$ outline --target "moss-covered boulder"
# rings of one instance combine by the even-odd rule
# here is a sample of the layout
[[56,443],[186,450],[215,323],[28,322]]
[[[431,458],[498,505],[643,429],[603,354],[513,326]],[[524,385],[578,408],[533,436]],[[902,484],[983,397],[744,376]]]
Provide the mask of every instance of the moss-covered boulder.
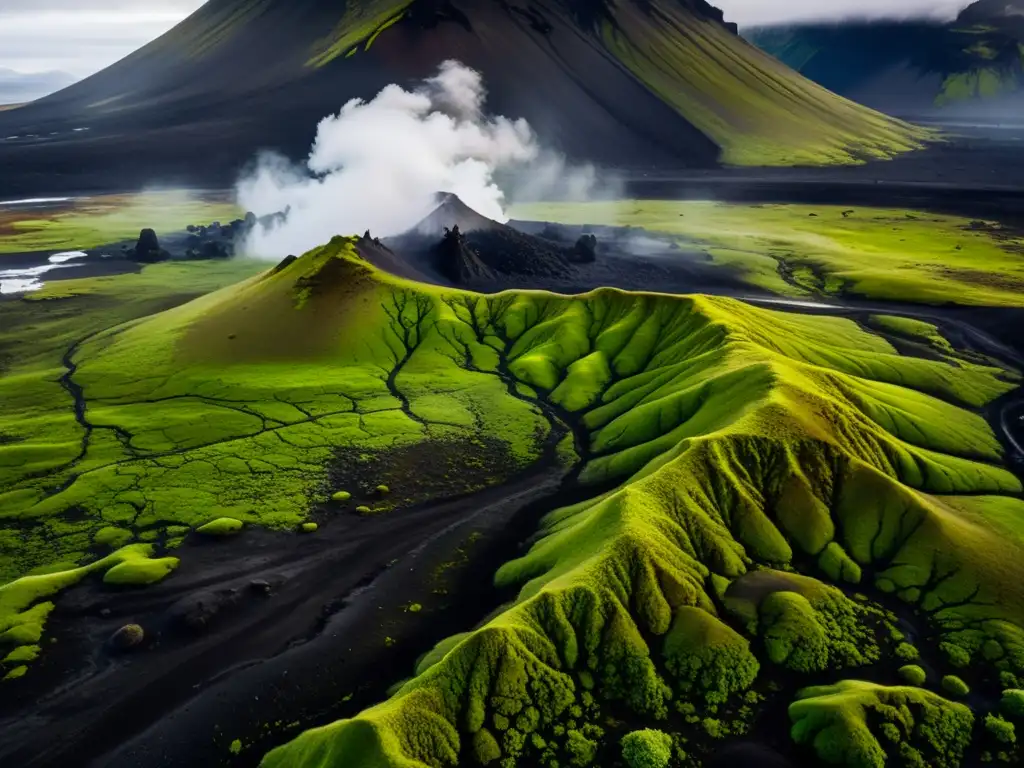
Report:
[[1024,690],[1016,689],[1008,689],[1003,691],[1002,697],[1000,703],[1000,710],[1007,716],[1018,719],[1024,719]]
[[957,698],[962,698],[967,696],[970,692],[970,688],[960,677],[953,675],[947,675],[942,678],[941,685],[944,691]]
[[961,765],[964,753],[970,741],[974,718],[969,708],[946,700],[928,691],[910,687],[886,687],[859,681],[843,681],[835,685],[814,687],[803,690],[789,708],[792,738],[799,744],[811,746],[824,763],[852,768],[884,768],[889,764],[887,755],[899,755],[899,765],[955,768]]
[[142,644],[145,639],[145,631],[139,624],[128,624],[115,631],[108,641],[109,646],[114,650],[123,652],[134,648]]
[[622,757],[628,768],[665,768],[669,765],[672,755],[672,738],[667,734],[661,731],[652,729],[644,729],[628,733],[621,741]]
[[924,669],[918,665],[906,665],[900,668],[899,673],[900,677],[909,685],[919,687],[925,683],[927,679],[927,675]]
[[221,537],[230,536],[236,534],[242,530],[244,526],[243,522],[234,518],[226,517],[221,517],[213,520],[199,527],[196,532],[204,535],[214,537]]

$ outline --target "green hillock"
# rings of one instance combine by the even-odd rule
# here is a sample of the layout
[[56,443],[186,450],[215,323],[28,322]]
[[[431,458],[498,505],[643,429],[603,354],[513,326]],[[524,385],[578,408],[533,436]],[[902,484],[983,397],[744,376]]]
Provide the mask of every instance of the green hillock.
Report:
[[[540,403],[558,401],[584,431],[589,442],[581,482],[620,482],[616,490],[548,515],[530,552],[498,569],[496,583],[520,588],[517,602],[478,628],[442,645],[390,699],[352,718],[309,731],[266,756],[263,765],[456,765],[473,755],[509,765],[587,760],[610,734],[578,730],[589,706],[616,708],[653,724],[694,716],[708,740],[730,732],[737,720],[693,713],[746,697],[767,668],[804,676],[868,665],[894,650],[884,609],[851,598],[825,580],[861,582],[861,588],[898,596],[920,612],[934,638],[998,669],[975,650],[987,643],[1003,648],[999,669],[1024,670],[1021,600],[1008,573],[1022,540],[1003,536],[1001,510],[1018,509],[1019,480],[998,466],[1002,451],[986,423],[969,410],[1013,386],[989,371],[900,356],[886,341],[842,319],[783,315],[722,298],[656,296],[603,289],[578,297],[513,292],[489,297],[418,287],[377,276],[384,289],[384,316],[407,331],[417,345],[402,374],[427,370],[426,362],[511,384],[526,382]],[[857,683],[816,694],[797,706],[800,739],[817,745],[816,732],[857,748],[870,766],[886,738],[907,758],[954,765],[970,737],[971,711],[916,688],[884,688]],[[564,384],[582,365],[601,373],[602,386],[569,401]],[[893,720],[877,736],[870,733],[865,709]],[[979,460],[960,458],[965,443]]]
[[811,745],[823,763],[858,768],[882,768],[886,765],[952,767],[960,765],[970,739],[974,716],[966,706],[949,702],[934,694],[917,688],[885,687],[858,681],[844,681],[834,685],[809,688],[800,692],[798,700],[789,707],[793,738],[797,743]]

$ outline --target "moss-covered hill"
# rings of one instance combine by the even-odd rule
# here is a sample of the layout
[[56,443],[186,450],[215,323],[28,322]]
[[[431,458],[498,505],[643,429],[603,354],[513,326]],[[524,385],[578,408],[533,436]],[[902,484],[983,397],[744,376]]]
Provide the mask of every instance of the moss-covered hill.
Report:
[[1019,5],[998,0],[994,3],[978,2],[965,9],[954,22],[904,21],[879,21],[753,29],[744,33],[753,43],[817,83],[854,100],[894,114],[917,117],[932,114],[975,114],[984,117],[1018,114],[1024,99],[1024,13]]
[[853,765],[961,765],[983,750],[1016,754],[1002,739],[1014,724],[998,715],[1001,697],[1024,677],[1024,615],[1020,480],[1001,466],[1002,448],[977,409],[1016,386],[1000,369],[900,356],[886,341],[848,320],[768,312],[731,299],[597,291],[576,298],[529,291],[486,296],[419,285],[384,275],[357,258],[353,241],[340,238],[288,265],[159,315],[94,334],[68,351],[63,378],[27,393],[19,368],[0,379],[1,565],[0,641],[12,646],[6,665],[28,676],[58,591],[101,568],[109,580],[144,584],[190,566],[170,553],[195,528],[226,519],[291,530],[333,494],[325,469],[339,447],[385,461],[395,448],[492,436],[504,442],[512,464],[535,461],[546,433],[573,435],[580,484],[615,489],[549,515],[529,552],[497,570],[497,583],[520,589],[514,604],[428,653],[392,699],[349,719],[311,731],[266,756],[266,766],[616,765],[626,733],[650,726],[626,740],[629,754],[669,755],[675,765],[696,765],[722,741],[745,732],[771,707],[790,704],[794,741],[827,762],[855,754]]
[[[442,61],[453,57],[484,73],[490,111],[528,119],[547,144],[579,158],[623,166],[659,164],[711,166],[721,162],[745,165],[842,164],[892,156],[919,146],[925,133],[831,94],[747,43],[704,0],[542,0],[538,2],[403,0],[258,0],[212,0],[171,32],[114,66],[57,95],[0,118],[0,127],[10,135],[89,125],[90,156],[109,158],[130,150],[136,167],[180,176],[182,158],[194,173],[234,173],[259,147],[278,146],[300,156],[306,153],[318,120],[352,97],[370,98],[389,82],[409,83],[432,75]],[[30,149],[36,160],[55,157],[44,149]],[[131,121],[133,131],[125,137],[124,121]]]

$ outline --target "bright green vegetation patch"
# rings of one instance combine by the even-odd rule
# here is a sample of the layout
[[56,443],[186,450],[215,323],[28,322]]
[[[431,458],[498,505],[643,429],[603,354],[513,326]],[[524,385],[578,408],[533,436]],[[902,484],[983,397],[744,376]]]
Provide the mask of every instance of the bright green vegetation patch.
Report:
[[964,698],[970,691],[969,686],[959,677],[955,675],[947,675],[942,678],[941,684],[942,689],[952,696],[958,698]]
[[217,198],[180,191],[117,196],[101,196],[70,201],[50,209],[25,211],[0,211],[0,257],[6,253],[87,249],[138,237],[142,228],[153,228],[158,235],[181,230],[188,224],[209,223],[216,220],[226,222],[237,218],[242,214],[236,205]]
[[899,673],[901,678],[909,685],[919,687],[923,685],[927,679],[927,675],[924,669],[917,665],[907,665],[900,668]]
[[1002,697],[1000,703],[1000,709],[1006,716],[1017,719],[1024,718],[1024,690],[1016,689],[1008,689],[1003,691]]
[[[306,521],[311,502],[325,502],[333,494],[325,485],[326,469],[341,448],[373,458],[413,445],[436,446],[435,455],[482,434],[502,436],[502,464],[489,475],[496,483],[534,459],[549,427],[536,402],[509,396],[507,385],[480,354],[474,371],[457,366],[458,340],[439,333],[437,313],[449,310],[441,296],[377,282],[376,273],[353,257],[350,241],[341,239],[289,271],[266,273],[143,321],[95,329],[90,308],[107,310],[116,286],[136,297],[140,306],[115,305],[106,320],[133,317],[144,301],[176,303],[170,286],[157,296],[156,283],[180,284],[191,273],[151,267],[138,276],[80,281],[44,292],[42,300],[12,304],[11,367],[0,379],[0,507],[14,524],[0,530],[0,576],[10,579],[55,562],[88,563],[92,550],[140,540],[179,544],[184,532],[223,533],[251,523],[293,531]],[[377,501],[365,504],[367,513],[391,512],[405,488],[381,483],[375,479]],[[76,392],[83,410],[75,414]],[[127,579],[145,579],[137,570]]]
[[648,4],[645,12],[620,12],[604,22],[601,31],[604,45],[642,82],[722,147],[722,161],[737,165],[821,165],[861,163],[869,159],[884,159],[920,147],[931,133],[873,111],[842,98],[803,78],[786,66],[727,31],[722,25],[694,17],[681,3],[657,2]]
[[376,37],[389,27],[402,19],[405,9],[411,4],[411,0],[360,0],[346,2],[344,13],[331,34],[315,43],[312,56],[306,64],[310,67],[323,67],[339,57],[353,55],[361,44],[365,44],[365,49],[369,49]]
[[886,755],[899,755],[899,764],[952,768],[960,765],[970,740],[974,717],[970,709],[918,688],[897,687],[889,688],[859,681],[844,681],[834,685],[809,688],[800,692],[799,699],[789,707],[793,739],[799,744],[811,745],[823,763],[861,768],[884,768],[889,762]]
[[629,768],[666,768],[670,763],[672,756],[672,737],[665,733],[651,728],[630,732],[621,741],[623,759]]
[[1024,306],[1024,237],[995,223],[975,222],[959,217],[904,210],[795,205],[742,205],[708,202],[664,201],[622,201],[583,203],[539,203],[517,206],[512,213],[516,218],[582,224],[598,221],[608,225],[635,226],[672,236],[680,246],[705,250],[718,265],[736,270],[753,286],[790,296],[845,295],[929,304],[949,303],[985,306]]
[[[988,678],[1024,674],[1024,561],[1020,537],[1004,534],[1022,483],[1001,465],[1002,448],[977,409],[1013,387],[997,370],[901,355],[883,338],[846,319],[772,312],[726,298],[643,294],[601,289],[575,298],[533,291],[486,296],[422,287],[368,271],[355,275],[345,250],[319,251],[300,259],[290,279],[323,287],[326,269],[365,289],[357,322],[365,338],[382,327],[399,328],[393,349],[400,411],[429,421],[435,397],[464,383],[500,385],[501,409],[523,406],[553,429],[570,423],[584,448],[581,483],[619,484],[612,490],[547,515],[528,552],[498,569],[496,585],[519,590],[517,599],[480,626],[440,643],[389,699],[355,716],[307,732],[264,757],[264,766],[393,765],[591,765],[642,723],[658,727],[695,760],[748,728],[768,682],[796,677],[808,684],[894,657],[906,637],[895,629],[896,616],[866,597],[850,596],[835,585],[843,582],[905,602],[927,641],[928,663],[948,675],[957,659]],[[921,689],[846,683],[809,692],[792,709],[797,739],[832,756],[849,747],[870,766],[891,747],[912,764],[955,765],[971,737],[971,710]],[[128,351],[131,331],[125,331],[99,355],[112,361]],[[505,440],[538,422],[505,416]],[[211,296],[206,313],[224,313]]]
[[209,536],[220,537],[233,535],[241,531],[244,526],[243,522],[233,518],[225,517],[215,519],[201,526],[196,529],[198,533]]
[[[944,80],[935,100],[935,105],[941,107],[973,99],[985,99],[1018,90],[1021,84],[1019,67],[1015,68],[992,66],[983,66],[960,72],[949,74]],[[992,56],[979,56],[983,59],[994,58],[994,51]],[[983,50],[976,46],[974,50],[979,53]]]
[[934,324],[912,318],[886,315],[872,315],[870,320],[873,325],[883,330],[908,338],[923,341],[939,352],[950,355],[956,354],[951,345]]

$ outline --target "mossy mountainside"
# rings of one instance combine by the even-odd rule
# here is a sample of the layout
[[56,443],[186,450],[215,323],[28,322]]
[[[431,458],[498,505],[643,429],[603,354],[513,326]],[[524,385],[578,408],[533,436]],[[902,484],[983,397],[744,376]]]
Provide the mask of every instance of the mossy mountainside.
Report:
[[[164,116],[162,131],[179,127],[182,103],[212,119],[235,121],[257,117],[266,128],[238,122],[245,146],[224,149],[242,160],[262,146],[275,146],[299,153],[308,149],[308,128],[271,127],[277,114],[315,121],[349,98],[370,98],[399,74],[404,78],[428,78],[445,59],[457,59],[482,73],[490,94],[489,109],[514,118],[523,117],[541,131],[544,142],[577,158],[615,165],[679,162],[706,167],[724,163],[746,165],[821,165],[863,163],[920,148],[933,134],[841,98],[806,79],[740,38],[717,10],[701,0],[541,0],[534,2],[491,0],[308,0],[298,3],[281,0],[211,0],[170,32],[103,72],[18,113],[9,126],[62,124],[89,118],[90,140],[110,143],[122,121],[139,114]],[[574,115],[545,134],[553,110]],[[190,149],[196,139],[182,129],[175,134]],[[143,162],[156,164],[170,155],[154,153]],[[274,56],[265,56],[266,41],[273,41]],[[136,134],[132,141],[144,144],[150,136]]]
[[1009,115],[1018,105],[1024,83],[1024,25],[1019,8],[1015,14],[1010,3],[995,3],[1006,10],[1000,13],[984,12],[983,3],[975,3],[952,22],[927,21],[858,21],[827,25],[815,24],[753,29],[744,34],[757,46],[826,88],[872,106],[905,115],[947,111],[962,107],[991,107],[1003,99]]
[[[891,594],[915,611],[921,626],[917,645],[942,672],[967,676],[973,690],[1000,693],[1024,667],[1024,606],[1015,585],[1021,576],[1020,482],[999,466],[1002,448],[975,409],[1016,386],[1004,370],[901,357],[887,342],[846,320],[771,312],[725,298],[628,293],[606,288],[576,297],[525,291],[487,296],[420,285],[385,275],[357,257],[354,239],[339,238],[296,261],[155,316],[94,333],[70,346],[52,389],[25,394],[25,373],[15,366],[0,382],[4,390],[0,559],[10,594],[25,594],[36,573],[65,571],[126,546],[153,544],[144,554],[163,559],[190,531],[222,518],[294,531],[314,505],[343,490],[323,482],[336,448],[356,448],[374,459],[407,445],[487,435],[504,441],[515,463],[535,461],[540,439],[559,423],[577,435],[581,483],[622,482],[617,490],[551,514],[529,554],[500,568],[498,584],[521,587],[517,602],[480,628],[442,644],[391,700],[354,718],[306,734],[265,758],[266,765],[451,765],[472,760],[587,765],[626,734],[610,715],[662,722],[692,763],[716,740],[743,730],[762,694],[754,688],[775,669],[807,678],[896,656],[895,616],[832,585]],[[929,730],[907,729],[906,746],[922,754],[951,746]],[[18,677],[38,641],[7,638]],[[154,568],[135,566],[139,581]]]
[[665,235],[687,249],[703,249],[719,267],[738,271],[751,286],[790,296],[846,296],[928,304],[1024,307],[1024,236],[1017,230],[997,223],[914,210],[785,204],[739,205],[700,201],[638,200],[584,203],[538,203],[518,205],[511,211],[515,218],[578,225],[599,221],[611,225],[638,227]]
[[[383,276],[351,255],[351,241],[337,240],[283,270],[84,344],[77,373],[87,393],[112,385],[126,413],[168,390],[165,376],[132,382],[135,366],[154,372],[188,361],[173,386],[200,403],[215,359],[219,387],[263,375],[268,388],[278,382],[277,359],[314,366],[281,397],[306,403],[315,377],[318,396],[342,383],[358,407],[373,397],[374,411],[313,412],[299,423],[272,425],[276,483],[262,485],[243,517],[270,526],[302,518],[301,493],[317,492],[315,471],[281,461],[295,444],[316,461],[319,441],[354,440],[372,451],[462,431],[496,429],[529,459],[534,432],[550,417],[567,421],[583,438],[582,482],[621,479],[619,489],[549,515],[530,553],[498,570],[499,585],[521,585],[518,601],[483,626],[440,645],[390,700],[353,718],[309,732],[265,757],[265,765],[439,766],[483,762],[587,765],[622,737],[621,716],[653,722],[675,734],[676,760],[695,764],[715,740],[742,731],[761,695],[757,683],[780,669],[813,683],[816,674],[901,658],[897,646],[918,649],[941,674],[957,673],[994,700],[1024,672],[1024,605],[1016,585],[1021,576],[1020,481],[1000,466],[1001,450],[989,428],[972,410],[1013,387],[1001,371],[905,357],[847,320],[769,313],[730,299],[633,294],[604,289],[576,298],[528,291],[485,296],[421,286]],[[863,765],[874,765],[879,751],[909,763],[938,754],[958,765],[969,738],[971,711],[918,689],[859,689],[848,683],[852,701],[837,717],[809,691],[807,707],[794,709],[794,737],[828,759],[836,739],[863,744],[865,731],[883,747],[865,746]],[[94,464],[62,493],[26,503],[22,515],[54,517],[70,505],[102,517],[94,489],[133,494],[151,528],[204,519],[221,499],[253,493],[242,470],[227,490],[217,486],[217,471],[203,471],[210,497],[165,496],[164,456],[133,456],[116,466],[138,468],[127,490],[114,489],[117,472]],[[225,461],[222,444],[242,463],[266,462],[261,433],[211,445],[187,443],[175,454],[180,465]],[[916,623],[915,647],[896,631],[892,614],[844,591],[856,587],[904,604]],[[324,334],[297,347],[284,341],[313,316]],[[258,308],[274,319],[259,327],[243,307]],[[161,409],[147,402],[146,424],[161,425]],[[889,729],[870,712],[899,712],[905,704]]]

